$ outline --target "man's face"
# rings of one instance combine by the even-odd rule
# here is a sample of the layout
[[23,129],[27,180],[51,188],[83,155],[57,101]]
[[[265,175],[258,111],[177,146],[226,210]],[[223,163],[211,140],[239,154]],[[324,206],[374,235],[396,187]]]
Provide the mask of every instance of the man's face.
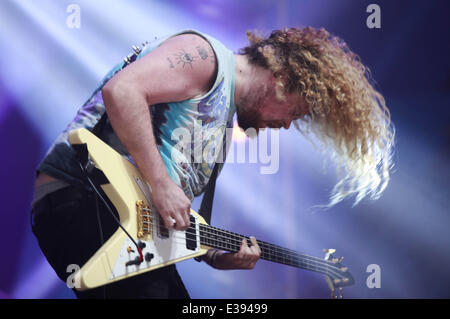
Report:
[[282,127],[288,129],[293,120],[299,119],[308,113],[308,108],[306,103],[302,97],[297,94],[285,94],[285,100],[281,101],[276,97],[275,90],[271,90],[262,96],[255,98],[251,104],[244,108],[238,108],[237,113],[238,125],[245,131],[249,128],[254,128],[258,134],[260,128],[274,128],[279,129]]

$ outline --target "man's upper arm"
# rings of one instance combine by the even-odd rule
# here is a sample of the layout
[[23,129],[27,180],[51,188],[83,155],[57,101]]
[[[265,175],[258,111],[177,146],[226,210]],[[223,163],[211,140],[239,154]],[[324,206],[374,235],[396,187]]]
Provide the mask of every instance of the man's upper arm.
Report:
[[207,92],[213,86],[217,73],[217,64],[214,52],[209,42],[200,36],[193,34],[183,34],[169,39],[140,59],[132,63],[118,73],[106,84],[104,89],[124,88],[128,89],[132,89],[144,95],[146,100],[149,105],[158,103],[182,101]]

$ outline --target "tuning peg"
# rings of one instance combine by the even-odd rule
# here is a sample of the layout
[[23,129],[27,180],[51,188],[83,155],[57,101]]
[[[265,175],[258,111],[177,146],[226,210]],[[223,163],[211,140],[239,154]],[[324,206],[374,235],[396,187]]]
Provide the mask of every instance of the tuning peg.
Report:
[[335,292],[334,288],[332,291],[331,289],[331,298],[333,299],[337,299],[337,297],[335,293]]
[[333,280],[334,284],[339,284],[341,281],[341,279],[337,279],[337,278]]
[[325,252],[325,256],[324,259],[326,260],[330,260],[330,258],[334,257],[331,255],[337,251],[334,249],[324,249],[323,251]]
[[331,262],[336,264],[337,263],[341,263],[344,258],[342,257],[338,258],[332,258]]
[[334,299],[339,299],[337,298],[343,299],[343,288],[341,287],[338,288],[339,294],[339,295],[340,296],[336,295],[335,289],[332,289],[331,292],[331,298]]
[[342,267],[339,269],[343,272],[347,272],[348,268],[349,267]]

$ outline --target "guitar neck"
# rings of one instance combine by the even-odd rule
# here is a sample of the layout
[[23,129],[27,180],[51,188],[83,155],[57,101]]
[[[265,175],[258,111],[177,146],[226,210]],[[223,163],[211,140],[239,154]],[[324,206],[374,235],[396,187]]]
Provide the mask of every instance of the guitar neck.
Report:
[[[256,240],[261,250],[261,254],[260,258],[269,261],[287,265],[312,271],[322,273],[327,275],[331,271],[339,270],[332,262],[312,256],[307,255],[288,249],[262,241]],[[217,228],[209,225],[200,224],[200,243],[210,247],[231,252],[235,252],[239,251],[243,239],[246,238],[249,245],[250,245],[250,241],[249,237]]]

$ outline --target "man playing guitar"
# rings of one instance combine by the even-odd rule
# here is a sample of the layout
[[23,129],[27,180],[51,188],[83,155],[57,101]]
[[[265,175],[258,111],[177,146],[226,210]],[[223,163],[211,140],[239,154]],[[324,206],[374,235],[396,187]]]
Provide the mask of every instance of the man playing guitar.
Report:
[[[47,259],[63,282],[68,277],[67,264],[83,264],[118,227],[90,187],[84,183],[68,141],[68,132],[81,127],[97,132],[99,137],[121,154],[131,159],[151,186],[153,202],[167,229],[184,230],[188,228],[190,207],[193,198],[202,194],[210,178],[214,163],[197,163],[174,151],[173,131],[180,127],[189,130],[214,130],[216,138],[202,144],[205,150],[212,143],[226,153],[225,129],[232,127],[234,112],[242,130],[268,128],[287,129],[293,124],[304,134],[311,132],[330,149],[331,155],[343,166],[345,174],[335,188],[328,206],[334,205],[349,195],[356,195],[357,202],[367,195],[377,198],[388,184],[394,135],[384,98],[370,85],[366,69],[341,39],[331,36],[326,30],[309,28],[287,28],[273,31],[267,38],[248,33],[250,44],[235,54],[224,47],[219,41],[201,32],[188,30],[155,41],[137,52],[135,61],[126,60],[109,72],[63,133],[57,139],[38,168],[33,205],[33,230]],[[174,266],[169,266],[102,287],[82,292],[74,290],[78,298],[189,298],[188,294]],[[216,269],[253,269],[261,254],[261,249],[253,236],[250,245],[243,239],[239,252],[232,253],[211,249],[202,259]]]

